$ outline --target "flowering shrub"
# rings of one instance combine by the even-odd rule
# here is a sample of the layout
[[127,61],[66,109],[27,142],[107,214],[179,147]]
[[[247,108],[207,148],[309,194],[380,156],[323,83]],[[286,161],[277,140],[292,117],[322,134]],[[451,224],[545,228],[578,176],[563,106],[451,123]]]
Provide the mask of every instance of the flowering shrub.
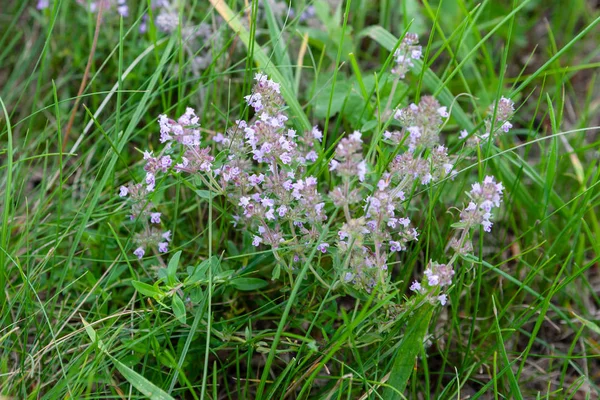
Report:
[[[395,111],[393,125],[397,129],[383,132],[383,142],[395,148],[397,153],[382,172],[376,170],[373,156],[365,159],[365,141],[360,131],[355,131],[340,139],[332,155],[328,155],[323,148],[323,134],[317,125],[307,132],[298,132],[288,126],[280,85],[261,73],[256,73],[253,91],[244,98],[254,115],[248,120],[238,120],[226,131],[207,139],[201,136],[199,118],[190,107],[177,120],[161,114],[158,119],[160,130],[159,142],[164,145],[157,156],[145,151],[145,182],[121,187],[119,195],[129,197],[132,209],[130,219],[142,221],[143,230],[136,235],[134,254],[141,259],[150,247],[162,254],[168,250],[170,231],[160,231],[161,216],[149,199],[156,186],[157,177],[165,174],[194,176],[204,189],[224,197],[234,208],[232,226],[250,233],[252,246],[271,250],[276,262],[271,278],[278,279],[283,270],[292,282],[300,263],[313,263],[311,250],[316,248],[319,259],[329,256],[333,267],[331,279],[316,278],[329,288],[346,288],[352,293],[373,293],[382,298],[397,289],[388,264],[399,253],[410,251],[413,242],[419,241],[419,228],[413,224],[410,204],[422,189],[454,177],[456,159],[441,142],[440,132],[451,113],[433,97],[425,96],[417,103]],[[500,207],[504,186],[488,175],[482,182],[473,184],[466,203],[454,225],[455,233],[446,245],[455,252],[447,260],[429,261],[422,280],[413,282],[409,289],[432,302],[447,303],[447,288],[451,286],[459,258],[473,251],[471,237],[473,230],[481,226],[484,232],[491,232],[494,209]],[[485,121],[483,134],[471,136],[465,151],[499,131],[505,132],[510,129],[514,103],[503,97],[490,111],[491,116]],[[396,63],[392,73],[401,80],[414,59],[421,57],[416,35],[408,35],[394,56]],[[312,173],[327,161],[331,183],[319,179]],[[468,137],[461,131],[460,139]]]

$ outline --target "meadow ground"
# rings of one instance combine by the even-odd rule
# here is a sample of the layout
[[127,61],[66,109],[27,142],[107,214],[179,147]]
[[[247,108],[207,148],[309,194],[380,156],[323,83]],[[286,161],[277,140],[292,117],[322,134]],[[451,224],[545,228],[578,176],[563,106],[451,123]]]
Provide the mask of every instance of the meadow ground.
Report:
[[600,8],[597,1],[343,0],[290,1],[222,0],[102,0],[95,2],[70,0],[0,1],[0,398],[387,399],[513,398],[598,399],[600,394],[600,317],[599,124]]

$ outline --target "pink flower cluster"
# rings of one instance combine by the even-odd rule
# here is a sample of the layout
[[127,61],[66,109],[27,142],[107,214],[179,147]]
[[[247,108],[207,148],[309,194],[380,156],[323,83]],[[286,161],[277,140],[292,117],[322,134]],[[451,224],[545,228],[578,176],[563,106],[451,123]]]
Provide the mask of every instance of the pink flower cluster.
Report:
[[[283,241],[299,255],[304,255],[304,247],[312,245],[319,236],[320,224],[327,219],[324,200],[318,189],[318,180],[312,176],[305,176],[307,165],[317,160],[316,145],[323,135],[316,126],[309,135],[298,135],[296,131],[286,127],[287,117],[283,111],[284,102],[280,94],[280,86],[261,73],[255,75],[256,82],[250,95],[246,96],[246,101],[255,111],[254,117],[248,121],[240,120],[224,134],[217,134],[214,138],[218,148],[227,154],[227,162],[213,170],[220,188],[239,209],[235,223],[247,226],[253,234],[252,245],[267,244],[276,250]],[[326,252],[328,243],[321,243],[319,249]]]
[[[135,236],[134,241],[138,246],[133,252],[140,260],[145,254],[147,248],[156,247],[160,253],[166,253],[171,239],[171,231],[162,232],[149,224],[161,225],[161,213],[154,211],[154,205],[149,199],[156,186],[156,180],[159,174],[165,174],[172,170],[176,172],[184,171],[188,172],[205,171],[210,171],[214,159],[210,154],[210,148],[200,148],[200,139],[199,120],[193,109],[187,108],[184,114],[175,121],[164,115],[159,115],[160,137],[160,143],[166,143],[165,147],[158,156],[154,156],[152,151],[144,151],[143,156],[145,162],[144,169],[146,173],[144,183],[130,184],[119,188],[119,197],[129,197],[132,211],[130,215],[131,220],[141,220],[144,229]],[[184,149],[182,154],[178,158],[182,161],[174,166],[172,156],[174,144],[179,145]]]
[[[198,117],[190,107],[176,120],[159,115],[160,141],[165,147],[155,156],[150,152],[144,152],[146,176],[143,183],[121,187],[120,196],[129,196],[132,204],[131,218],[144,221],[144,232],[137,235],[134,254],[141,258],[149,246],[156,246],[160,252],[167,251],[170,234],[151,227],[161,223],[161,214],[155,211],[148,198],[156,186],[157,175],[168,173],[192,175],[213,193],[221,195],[234,206],[233,225],[247,232],[247,244],[257,247],[269,246],[279,266],[291,275],[300,261],[305,261],[311,249],[317,248],[319,256],[329,253],[343,262],[340,269],[342,283],[369,292],[377,288],[386,294],[391,290],[389,265],[420,238],[409,216],[409,200],[415,198],[415,189],[421,185],[429,185],[451,176],[455,164],[440,141],[440,132],[449,113],[434,97],[426,96],[418,103],[397,111],[394,119],[400,130],[384,133],[384,140],[401,149],[384,171],[378,171],[363,155],[364,139],[360,131],[354,131],[339,141],[329,161],[333,189],[309,173],[311,165],[328,156],[322,149],[323,134],[317,126],[301,134],[288,126],[279,84],[258,72],[252,91],[244,100],[252,110],[250,119],[239,120],[223,133],[212,135],[212,146],[204,146]],[[480,224],[486,232],[491,229],[492,209],[501,206],[503,186],[487,176],[483,182],[474,184],[469,194],[470,204],[461,211],[456,233],[449,245],[456,253],[445,265],[430,260],[423,281],[411,284],[411,290],[446,305],[447,295],[440,291],[451,285],[454,274],[453,264],[458,254],[472,251],[468,231]],[[323,223],[331,218],[334,207],[342,211],[330,225],[335,234],[323,239]],[[504,102],[497,115],[508,116],[513,105]]]
[[408,70],[414,66],[413,60],[422,58],[422,47],[418,43],[418,35],[414,33],[407,33],[398,48],[394,54],[394,60],[396,64],[392,70],[392,73],[396,74],[400,79],[404,79]]
[[[411,291],[423,293],[428,293],[434,290],[434,293],[439,293],[435,290],[438,288],[449,287],[452,283],[452,279],[455,274],[455,272],[450,264],[440,264],[434,261],[430,261],[427,268],[424,272],[425,278],[423,284],[415,280],[410,287]],[[436,294],[436,298],[442,306],[446,305],[448,298],[446,294]]]
[[484,122],[484,128],[485,132],[482,135],[476,134],[471,135],[465,130],[460,131],[459,139],[467,139],[466,143],[468,147],[476,147],[484,143],[486,143],[490,136],[494,139],[498,136],[508,132],[513,128],[513,124],[510,122],[514,114],[514,102],[508,98],[502,97],[494,104],[490,105],[488,112],[488,116]]
[[[126,186],[120,186],[119,191],[119,197],[127,197],[131,205],[130,221],[139,220],[145,228],[134,236],[134,242],[138,245],[133,252],[140,260],[145,254],[147,248],[156,247],[160,253],[166,253],[168,250],[168,245],[171,239],[171,232],[158,229],[154,226],[160,226],[162,213],[156,211],[153,204],[149,199],[150,194],[154,188],[154,181],[150,184],[137,183],[137,184],[130,183]],[[150,162],[155,162],[155,158]]]
[[482,183],[477,183],[473,184],[469,196],[471,200],[466,208],[460,214],[461,219],[460,222],[462,228],[467,229],[479,225],[483,226],[484,231],[490,232],[493,224],[490,220],[492,216],[491,212],[494,207],[499,207],[502,200],[503,192],[503,187],[502,183],[496,183],[493,177],[487,175]]
[[[385,288],[389,280],[388,261],[393,253],[406,250],[408,242],[418,240],[418,231],[412,227],[403,204],[406,200],[404,192],[405,183],[392,184],[397,175],[392,166],[377,182],[376,188],[369,195],[369,190],[358,184],[366,181],[369,166],[363,155],[363,141],[360,131],[355,131],[346,138],[341,139],[336,148],[334,157],[330,163],[330,170],[342,182],[331,191],[330,197],[334,205],[344,210],[345,221],[338,233],[337,247],[341,255],[349,259],[348,267],[344,274],[344,280],[358,289],[369,292],[378,284]],[[356,208],[351,205],[363,203],[362,207]]]

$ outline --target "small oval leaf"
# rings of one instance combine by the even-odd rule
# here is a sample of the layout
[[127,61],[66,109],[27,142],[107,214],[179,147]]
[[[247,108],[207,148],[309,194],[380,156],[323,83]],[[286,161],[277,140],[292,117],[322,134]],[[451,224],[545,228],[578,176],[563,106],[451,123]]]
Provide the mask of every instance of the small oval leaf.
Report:
[[178,319],[181,324],[185,324],[186,322],[186,311],[185,306],[183,302],[179,296],[175,294],[172,298],[172,309],[176,318]]
[[230,284],[237,289],[243,291],[250,291],[257,290],[263,288],[268,285],[268,282],[264,280],[256,278],[236,278],[232,280],[231,279]]
[[168,264],[167,271],[168,277],[174,281],[175,282],[177,269],[182,251],[179,251],[173,255],[170,260]]
[[159,289],[153,286],[140,281],[132,280],[132,283],[135,289],[143,295],[150,297],[159,297],[163,295],[163,292]]

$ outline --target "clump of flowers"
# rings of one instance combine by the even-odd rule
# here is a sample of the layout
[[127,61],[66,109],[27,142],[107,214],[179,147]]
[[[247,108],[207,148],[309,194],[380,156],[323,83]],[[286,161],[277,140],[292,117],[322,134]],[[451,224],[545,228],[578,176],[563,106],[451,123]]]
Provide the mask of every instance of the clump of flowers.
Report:
[[151,248],[155,248],[161,253],[166,253],[168,250],[168,245],[171,239],[171,232],[158,229],[161,224],[161,218],[162,214],[156,210],[153,204],[149,199],[149,195],[154,189],[155,183],[152,178],[152,182],[144,184],[140,183],[135,184],[131,183],[125,186],[119,187],[119,196],[128,198],[131,208],[130,220],[135,221],[140,221],[143,227],[142,231],[137,233],[134,237],[135,248],[133,254],[140,259],[145,255],[147,250]]
[[494,104],[490,105],[488,112],[488,116],[484,122],[484,133],[471,135],[465,130],[461,131],[459,137],[461,139],[467,139],[467,147],[476,147],[487,142],[490,138],[494,139],[503,134],[508,133],[513,126],[511,122],[514,112],[514,102],[508,98],[502,97]]
[[440,292],[446,287],[450,286],[455,273],[452,265],[458,260],[459,256],[471,253],[473,248],[469,233],[480,225],[485,232],[490,232],[493,224],[491,221],[493,208],[499,208],[503,195],[503,185],[490,176],[486,176],[483,182],[475,183],[467,194],[470,199],[469,204],[460,211],[460,221],[454,224],[455,233],[447,245],[454,250],[454,254],[446,264],[441,264],[431,261],[424,273],[425,277],[424,282],[413,281],[410,290],[426,295],[433,300],[437,299],[444,306],[448,299],[447,294]]
[[[413,221],[409,202],[419,196],[414,192],[419,187],[433,185],[452,176],[455,160],[442,143],[440,134],[450,112],[434,98],[426,95],[418,104],[412,104],[395,112],[395,122],[400,129],[383,134],[385,142],[401,149],[384,170],[378,173],[373,160],[364,157],[365,140],[359,130],[342,137],[330,157],[324,153],[323,134],[317,126],[302,134],[289,127],[280,85],[258,72],[252,91],[244,99],[252,111],[250,119],[237,121],[228,129],[209,138],[202,138],[198,117],[190,107],[176,120],[161,114],[158,119],[160,130],[159,141],[165,146],[157,156],[144,151],[146,177],[143,183],[120,187],[120,195],[129,197],[132,204],[131,219],[144,221],[144,231],[136,236],[135,256],[142,257],[147,248],[155,246],[159,252],[167,251],[170,233],[149,227],[161,223],[161,214],[156,212],[148,198],[155,189],[158,176],[184,174],[194,176],[205,188],[223,197],[235,207],[231,224],[247,233],[247,244],[258,248],[269,247],[277,263],[272,278],[277,279],[284,270],[291,281],[300,263],[307,262],[313,248],[320,257],[331,254],[337,261],[338,280],[329,287],[348,286],[357,290],[384,296],[394,289],[389,265],[419,240],[419,232]],[[492,209],[499,208],[504,187],[489,175],[481,182],[472,185],[468,204],[460,212],[460,221],[454,225],[455,233],[447,246],[455,251],[447,262],[429,260],[422,281],[415,281],[409,288],[419,295],[444,305],[448,300],[445,290],[451,286],[458,257],[473,251],[469,233],[480,225],[486,233],[492,229]],[[310,174],[311,166],[327,158],[334,188]],[[503,101],[503,108],[496,114],[498,123],[511,116],[512,103]]]
[[406,73],[414,66],[413,61],[422,58],[422,47],[418,43],[418,35],[414,33],[407,33],[394,54],[395,65],[391,72],[395,74],[401,79],[405,79]]

